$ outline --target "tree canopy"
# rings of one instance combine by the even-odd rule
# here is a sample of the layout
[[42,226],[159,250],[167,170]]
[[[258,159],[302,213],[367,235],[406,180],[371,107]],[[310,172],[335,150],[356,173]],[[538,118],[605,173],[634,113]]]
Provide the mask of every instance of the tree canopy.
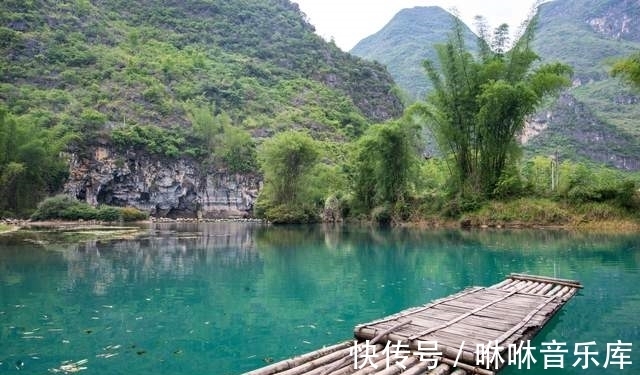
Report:
[[620,77],[626,82],[636,88],[640,89],[640,52],[639,52],[632,55],[617,61],[612,68],[611,73],[615,77]]
[[311,186],[306,183],[311,175],[311,170],[317,162],[320,154],[317,143],[308,134],[297,131],[286,131],[275,136],[262,144],[258,154],[258,158],[264,178],[264,186],[260,194],[256,209],[257,215],[271,221],[292,222],[306,222],[315,221],[313,201],[310,197]]
[[418,155],[418,130],[407,118],[383,124],[373,125],[355,144],[351,164],[351,188],[353,192],[353,205],[356,211],[367,212],[377,207],[383,207],[391,216],[401,213],[409,195],[416,171]]
[[47,195],[60,189],[68,173],[66,163],[61,157],[60,153],[73,134],[67,132],[60,126],[48,128],[43,127],[34,116],[25,116],[17,117],[7,112],[5,108],[0,105],[0,216],[15,214],[28,214],[38,201]]

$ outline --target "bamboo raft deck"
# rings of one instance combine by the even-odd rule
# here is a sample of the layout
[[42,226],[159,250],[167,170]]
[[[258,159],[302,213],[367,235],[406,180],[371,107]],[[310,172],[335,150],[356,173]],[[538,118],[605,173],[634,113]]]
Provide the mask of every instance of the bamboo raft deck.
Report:
[[[354,341],[348,341],[276,363],[247,373],[245,375],[325,375],[368,374],[391,375],[399,374],[414,375],[420,374],[441,375],[468,375],[472,374],[493,375],[502,369],[507,362],[507,347],[511,344],[518,345],[534,337],[559,310],[582,286],[578,281],[520,274],[511,274],[506,280],[489,287],[472,287],[455,294],[418,307],[411,308],[378,320],[356,326],[353,333],[358,342],[358,365],[367,358],[362,354],[374,347],[379,356],[373,361],[378,367],[369,365],[354,369]],[[500,353],[506,363],[489,366],[476,366],[476,345],[486,345],[490,344],[504,348]],[[386,356],[381,354],[387,343],[394,345],[399,342],[407,346],[407,353],[402,363],[405,368],[396,365],[392,358],[390,366]],[[419,343],[437,342],[437,350],[440,354],[433,357],[426,356]],[[424,358],[437,358],[438,366],[434,368],[433,363]]]

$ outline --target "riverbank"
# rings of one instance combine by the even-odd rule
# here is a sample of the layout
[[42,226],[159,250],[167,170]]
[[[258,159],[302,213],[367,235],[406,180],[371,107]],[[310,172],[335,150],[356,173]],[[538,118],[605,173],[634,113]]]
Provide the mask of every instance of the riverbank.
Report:
[[442,212],[424,212],[415,214],[406,222],[393,223],[402,227],[429,229],[447,228],[452,229],[458,228],[477,229],[552,229],[574,231],[586,231],[604,233],[627,233],[640,232],[640,215],[632,210],[626,209],[607,202],[573,204],[546,198],[521,198],[509,201],[487,201],[474,210],[462,213],[454,217],[448,216]]
[[0,235],[3,234],[13,232],[19,230],[21,227],[18,225],[11,224],[0,222]]
[[[606,233],[640,232],[640,214],[606,202],[588,203],[577,205],[546,198],[520,198],[508,201],[488,201],[475,210],[451,217],[439,212],[428,212],[416,213],[407,221],[393,223],[394,226],[430,229],[446,228],[451,229],[461,228],[530,229],[550,229],[592,231]],[[121,223],[91,220],[83,221],[61,221],[55,220],[41,221],[19,220],[11,219],[0,222],[0,233],[5,233],[23,228],[37,230],[86,231],[111,231],[113,234]],[[151,217],[145,221],[128,222],[123,228],[129,229],[147,227],[152,224],[167,223],[208,223],[212,222],[267,223],[263,220],[254,218],[161,218]],[[358,225],[373,224],[368,221],[346,219],[344,223]]]
[[521,198],[516,200],[506,201],[489,201],[476,210],[463,214],[458,222],[461,227],[488,228],[517,228],[583,230],[605,232],[634,232],[640,230],[640,216],[634,212],[607,202],[593,202],[581,204],[569,204],[565,202],[542,198]]

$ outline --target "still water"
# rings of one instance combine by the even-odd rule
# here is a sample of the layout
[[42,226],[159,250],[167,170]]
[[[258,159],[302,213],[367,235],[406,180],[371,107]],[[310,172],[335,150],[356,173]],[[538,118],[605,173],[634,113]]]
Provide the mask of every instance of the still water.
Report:
[[[45,373],[60,368],[64,361],[81,362],[85,374],[238,374],[292,356],[351,338],[353,326],[459,291],[472,285],[486,286],[500,281],[512,271],[581,280],[585,287],[531,344],[539,348],[542,342],[554,340],[568,343],[563,369],[542,370],[543,354],[533,353],[538,362],[531,374],[640,374],[640,235],[600,235],[545,231],[457,231],[381,230],[353,227],[270,227],[257,224],[213,223],[209,224],[158,224],[140,239],[64,244],[42,238],[27,241],[21,235],[0,236],[0,373]],[[574,368],[574,343],[595,341],[600,367]],[[603,367],[609,342],[632,343],[631,365]],[[519,374],[518,368],[509,368],[501,374]]]

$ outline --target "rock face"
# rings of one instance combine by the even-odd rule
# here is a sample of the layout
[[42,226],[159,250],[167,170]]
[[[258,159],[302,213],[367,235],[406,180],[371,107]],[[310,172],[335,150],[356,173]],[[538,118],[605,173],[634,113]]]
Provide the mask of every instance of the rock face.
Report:
[[148,212],[153,216],[160,217],[240,218],[252,216],[253,205],[261,185],[261,177],[254,175],[231,174],[224,171],[207,171],[195,161],[187,159],[168,160],[133,151],[124,154],[119,154],[109,147],[96,147],[90,157],[81,157],[75,154],[70,157],[70,176],[65,186],[65,192],[92,205],[103,204],[122,206],[132,206]]

